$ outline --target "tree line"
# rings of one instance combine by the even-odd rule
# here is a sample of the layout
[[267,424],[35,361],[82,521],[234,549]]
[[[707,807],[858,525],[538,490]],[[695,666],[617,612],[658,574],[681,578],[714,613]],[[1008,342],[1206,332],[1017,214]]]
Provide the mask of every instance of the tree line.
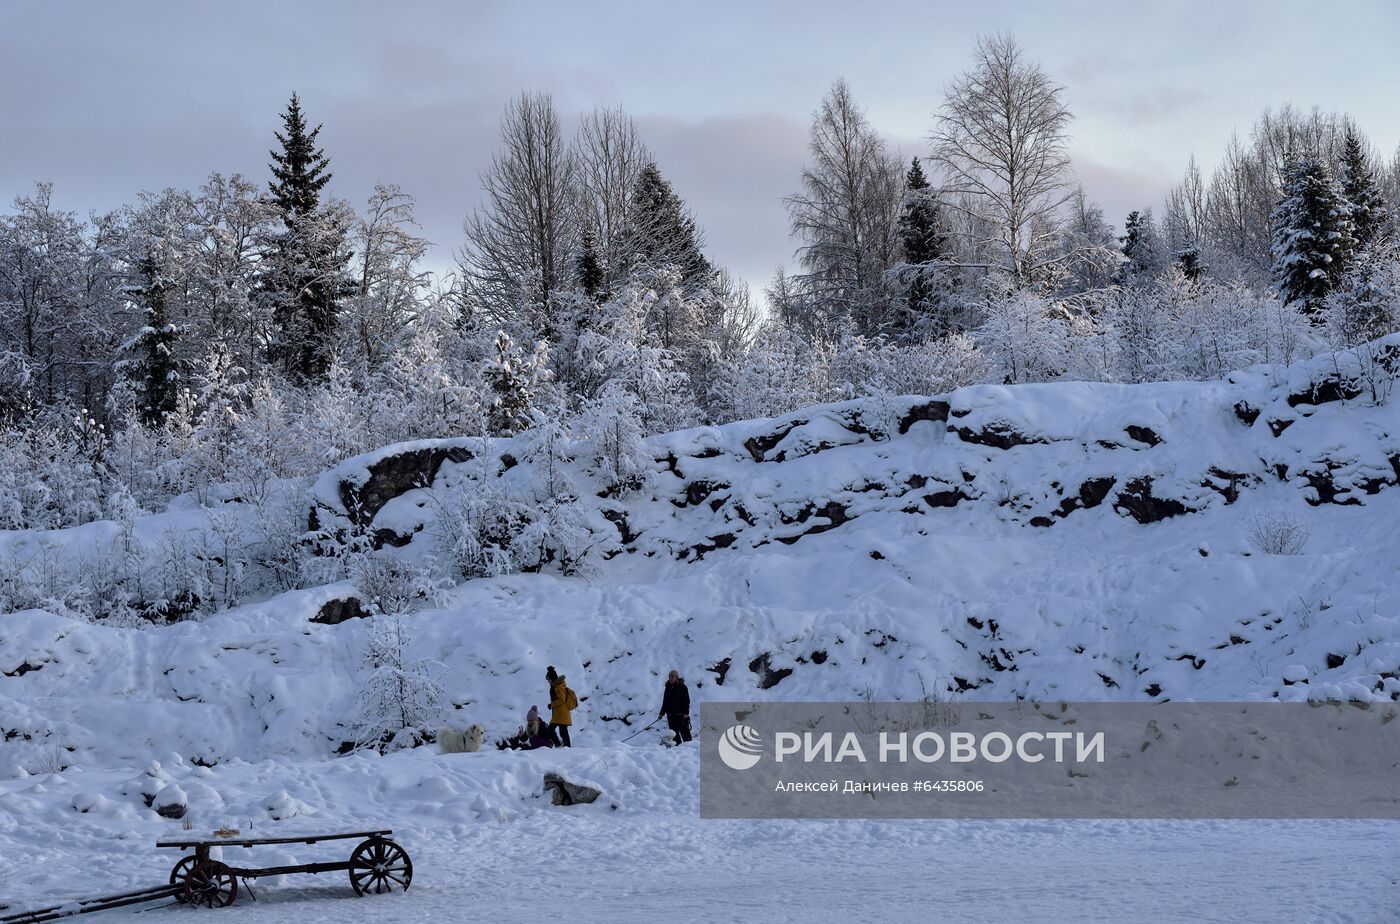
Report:
[[128,501],[148,510],[191,490],[202,500],[232,482],[248,498],[375,445],[418,437],[519,434],[543,424],[634,435],[782,412],[813,402],[892,393],[932,393],[979,381],[1016,382],[1072,378],[1120,381],[1213,377],[1256,362],[1286,363],[1326,347],[1353,347],[1395,328],[1400,278],[1394,215],[1400,210],[1400,155],[1386,163],[1349,116],[1288,108],[1265,112],[1246,139],[1234,138],[1208,182],[1193,160],[1156,215],[1148,205],[1127,215],[1120,235],[1076,181],[1067,148],[1073,116],[1063,90],[1010,35],[979,39],[967,70],[947,87],[918,156],[904,158],[872,125],[846,83],[838,79],[812,116],[807,163],[787,200],[797,267],[776,272],[759,305],[744,285],[709,257],[702,227],[625,111],[600,107],[567,128],[547,93],[521,93],[502,112],[499,147],[482,175],[483,201],[466,219],[454,274],[434,278],[408,193],[382,184],[359,209],[331,195],[332,161],[296,95],[282,114],[265,181],[214,173],[200,188],[143,193],[130,206],[84,219],[56,208],[45,183],[0,215],[0,526],[65,525],[109,515]]

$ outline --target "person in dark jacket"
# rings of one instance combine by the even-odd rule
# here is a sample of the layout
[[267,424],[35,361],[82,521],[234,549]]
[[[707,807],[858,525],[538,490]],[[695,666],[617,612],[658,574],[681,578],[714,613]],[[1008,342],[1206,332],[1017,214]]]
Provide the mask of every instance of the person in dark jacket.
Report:
[[674,734],[675,744],[692,741],[690,718],[690,700],[689,693],[684,681],[676,670],[671,670],[664,686],[663,699],[658,719],[665,715],[670,729]]

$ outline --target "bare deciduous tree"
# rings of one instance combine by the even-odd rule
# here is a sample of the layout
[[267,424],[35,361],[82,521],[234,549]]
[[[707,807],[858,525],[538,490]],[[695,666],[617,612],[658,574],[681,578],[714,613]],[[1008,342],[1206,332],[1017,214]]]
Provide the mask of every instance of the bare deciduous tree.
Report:
[[978,40],[974,66],[951,84],[932,136],[933,160],[942,170],[946,191],[964,195],[948,197],[953,208],[976,208],[993,237],[972,243],[975,250],[989,253],[995,266],[1005,269],[1019,282],[1030,281],[1048,262],[1058,259],[1052,246],[1059,225],[1055,214],[1073,193],[1066,130],[1073,116],[1060,98],[1061,90],[1008,34]]
[[529,336],[551,339],[554,332],[549,308],[551,296],[568,286],[571,269],[570,256],[580,232],[579,207],[576,185],[577,164],[571,147],[565,138],[550,95],[526,93],[508,103],[501,122],[502,147],[481,177],[486,201],[465,223],[466,245],[459,258],[466,293],[482,316],[491,323],[515,328]]
[[420,267],[429,244],[415,233],[414,199],[395,185],[378,184],[368,202],[366,214],[358,219],[351,238],[355,257],[352,267],[354,291],[344,304],[341,320],[351,346],[368,369],[378,368],[399,343],[403,333],[419,309],[430,282],[430,275]]
[[804,242],[797,252],[806,272],[796,279],[807,297],[831,316],[852,318],[863,330],[877,330],[891,302],[882,285],[884,272],[900,260],[898,223],[902,186],[902,162],[888,153],[884,142],[871,126],[843,80],[837,80],[817,111],[810,132],[809,150],[813,161],[802,173],[802,192],[786,199],[794,234]]
[[612,290],[624,265],[623,244],[630,225],[632,193],[640,173],[652,157],[642,140],[633,119],[620,109],[597,108],[581,119],[575,146],[580,188],[583,199],[582,222],[596,234],[598,249],[603,259],[606,288]]

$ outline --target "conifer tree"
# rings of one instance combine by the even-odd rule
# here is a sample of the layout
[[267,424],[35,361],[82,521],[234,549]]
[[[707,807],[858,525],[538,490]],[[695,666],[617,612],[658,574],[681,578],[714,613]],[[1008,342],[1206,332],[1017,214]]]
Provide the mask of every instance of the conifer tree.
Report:
[[136,356],[130,367],[130,376],[139,389],[141,421],[149,428],[159,428],[175,409],[179,390],[179,378],[174,357],[174,346],[179,330],[168,318],[168,291],[157,256],[152,250],[140,261],[139,271],[141,282],[137,294],[144,306],[144,323],[130,345]]
[[495,356],[488,360],[482,373],[489,392],[488,426],[492,435],[511,436],[529,427],[533,410],[532,393],[538,373],[538,366],[522,354],[505,331],[499,331],[495,343]]
[[1199,282],[1205,271],[1205,267],[1202,261],[1199,246],[1189,245],[1174,255],[1176,266],[1187,280],[1194,282]]
[[273,303],[272,357],[293,380],[304,381],[322,376],[330,363],[331,339],[336,327],[339,299],[346,288],[344,268],[349,255],[345,251],[345,228],[339,217],[324,206],[320,195],[332,176],[327,156],[315,145],[321,126],[309,130],[297,97],[294,93],[283,116],[284,130],[275,134],[282,150],[271,151],[273,180],[269,184],[272,203],[282,222],[282,231],[273,238],[264,286]]
[[605,284],[605,270],[598,250],[596,234],[590,229],[582,234],[581,246],[576,265],[576,281],[579,288],[590,301],[597,302],[602,298]]
[[654,163],[648,163],[640,172],[632,194],[631,225],[627,233],[624,252],[629,264],[628,270],[647,269],[658,270],[668,265],[674,267],[681,275],[682,286],[688,295],[709,284],[711,265],[702,252],[703,241],[695,221],[682,201]]
[[1354,245],[1350,208],[1339,185],[1323,162],[1308,158],[1299,158],[1286,168],[1283,195],[1273,213],[1273,271],[1281,298],[1287,303],[1298,302],[1304,311],[1315,314],[1320,310],[1324,299],[1342,278]]
[[1125,234],[1119,239],[1126,262],[1123,267],[1125,278],[1148,276],[1156,272],[1159,268],[1160,257],[1159,242],[1151,209],[1139,210],[1132,210],[1125,219]]
[[912,329],[933,310],[934,281],[931,277],[931,266],[945,257],[949,245],[937,196],[933,193],[916,156],[906,176],[904,202],[899,221],[899,233],[905,263],[913,267],[909,291],[907,316],[903,319],[905,327]]
[[914,265],[936,261],[944,256],[947,241],[941,218],[938,200],[932,191],[917,157],[912,160],[911,166],[906,176],[905,200],[899,225],[901,241],[906,262]]
[[1341,184],[1342,192],[1350,208],[1355,244],[1358,249],[1365,249],[1375,242],[1387,225],[1389,217],[1376,177],[1360,139],[1353,127],[1347,126],[1341,157]]

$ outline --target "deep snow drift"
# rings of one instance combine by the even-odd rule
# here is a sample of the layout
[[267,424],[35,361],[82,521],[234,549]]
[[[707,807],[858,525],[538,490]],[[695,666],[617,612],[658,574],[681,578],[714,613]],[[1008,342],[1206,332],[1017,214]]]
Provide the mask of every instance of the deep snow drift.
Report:
[[[514,730],[531,704],[545,703],[544,666],[554,664],[580,694],[573,754],[335,756],[348,734],[368,620],[353,618],[355,588],[346,583],[285,594],[197,621],[138,631],[91,625],[35,610],[0,617],[0,895],[26,899],[162,877],[173,858],[154,858],[148,843],[181,823],[159,817],[143,798],[176,786],[197,825],[338,827],[347,820],[409,828],[442,876],[520,849],[527,871],[567,867],[576,878],[634,864],[642,881],[606,880],[649,897],[643,867],[736,853],[787,870],[773,844],[811,851],[815,868],[839,869],[863,850],[924,859],[985,847],[990,866],[1091,846],[1112,835],[1133,850],[1159,838],[1184,887],[1206,872],[1210,849],[1190,860],[1192,844],[1249,843],[1288,855],[1317,825],[702,825],[695,818],[695,748],[658,749],[654,732],[618,743],[656,715],[665,671],[679,667],[697,699],[1124,698],[1144,699],[1395,698],[1400,692],[1394,568],[1400,553],[1400,410],[1371,398],[1391,376],[1344,354],[1284,370],[1250,369],[1224,382],[1109,385],[978,386],[937,397],[870,399],[649,439],[652,472],[641,489],[603,497],[582,453],[571,465],[582,490],[589,563],[580,575],[520,574],[465,582],[410,619],[413,657],[440,661],[452,722],[485,724],[489,739]],[[493,480],[492,490],[522,491],[541,476],[510,441],[455,440],[385,448],[327,471],[308,498],[308,520],[320,529],[361,529],[394,554],[425,563],[440,549],[442,496]],[[555,768],[604,789],[604,802],[567,816],[538,797],[541,772]],[[1382,894],[1395,899],[1394,876],[1361,876],[1369,885],[1305,919],[1371,919]],[[1337,869],[1358,876],[1351,837],[1383,837],[1384,823],[1332,828]],[[1269,527],[1285,521],[1307,539],[1296,555],[1267,553]],[[93,524],[43,539],[78,549],[107,527]],[[1221,901],[1242,882],[1261,888],[1286,874],[1262,869],[1212,893]],[[177,511],[137,524],[152,541],[183,521]],[[1283,915],[1314,894],[1301,885],[1270,898]],[[1203,909],[1162,897],[1159,920]],[[16,555],[35,537],[6,534],[0,554]],[[1026,901],[1055,892],[1054,882],[1038,881]],[[51,872],[36,873],[23,858],[46,856]],[[551,856],[534,859],[521,845],[539,843]]]

